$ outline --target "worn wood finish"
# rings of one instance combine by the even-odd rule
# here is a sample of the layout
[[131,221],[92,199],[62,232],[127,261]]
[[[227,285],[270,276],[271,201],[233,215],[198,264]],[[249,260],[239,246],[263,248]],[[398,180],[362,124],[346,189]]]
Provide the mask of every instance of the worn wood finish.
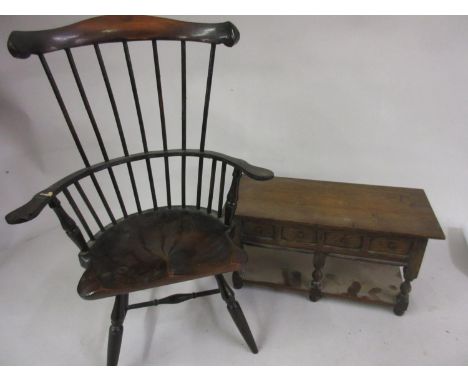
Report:
[[[399,294],[395,296],[394,313],[401,316],[408,307],[411,282],[417,277],[421,264],[428,239],[444,239],[444,235],[423,190],[402,188],[362,185],[283,178],[278,177],[268,182],[255,184],[246,178],[241,179],[236,217],[241,230],[241,243],[253,246],[279,250],[286,249],[313,255],[311,282],[309,296],[312,301],[320,300],[322,293],[323,269],[329,256],[352,260],[403,267],[404,271],[404,280],[401,285]],[[242,287],[242,276],[234,272],[233,282],[236,287]]]
[[227,232],[227,227],[215,217],[193,207],[181,208],[160,208],[157,212],[151,211],[141,214],[135,214],[121,221],[98,236],[87,252],[90,262],[78,285],[78,292],[84,299],[97,299],[198,278],[210,275],[238,270],[246,260],[246,255],[241,249],[234,245]]
[[278,219],[298,224],[312,225],[357,231],[361,230],[369,232],[397,235],[409,235],[423,238],[444,239],[444,235],[427,198],[423,190],[417,189],[330,182],[277,177],[270,182],[256,184],[245,178],[242,183],[241,201],[238,207],[238,213],[243,216],[271,220]]
[[198,23],[181,21],[158,17],[146,16],[101,16],[81,21],[64,27],[46,30],[26,32],[22,31],[15,31],[11,33],[8,42],[8,49],[13,56],[19,58],[27,58],[32,54],[43,54],[62,49],[71,48],[87,45],[114,42],[146,40],[171,40],[190,41],[217,44],[223,44],[230,47],[234,45],[239,41],[240,35],[236,27],[231,22],[217,23]]
[[[127,310],[167,303],[175,303],[220,292],[236,324],[252,351],[258,351],[239,305],[220,274],[239,270],[246,260],[245,252],[231,239],[235,228],[231,222],[235,214],[239,183],[242,173],[259,181],[273,178],[273,172],[249,164],[244,161],[205,149],[215,53],[218,44],[233,46],[239,39],[239,32],[231,22],[213,24],[193,23],[148,16],[103,16],[55,29],[30,32],[12,32],[8,41],[9,53],[18,58],[25,58],[33,54],[38,56],[69,131],[85,167],[67,176],[38,193],[29,202],[8,214],[6,219],[9,224],[19,224],[35,219],[47,204],[53,209],[66,233],[80,249],[79,260],[85,271],[78,284],[78,292],[85,300],[116,296],[109,330],[108,365],[117,365],[123,332],[123,322]],[[182,97],[182,147],[169,150],[158,49],[158,40],[179,40],[181,45]],[[210,50],[200,141],[198,149],[191,149],[186,141],[187,119],[186,42],[210,43]],[[92,44],[96,58],[96,68],[102,75],[124,155],[116,158],[109,157],[105,144],[104,129],[100,130],[93,98],[74,59],[73,48]],[[121,42],[129,84],[132,92],[143,152],[129,153],[123,121],[100,47],[100,43]],[[153,96],[159,107],[162,144],[163,150],[150,151],[149,135],[146,130],[144,110],[140,106],[140,92],[135,76],[129,43],[146,39],[153,56],[155,88]],[[62,97],[60,83],[56,79],[46,57],[47,53],[62,50],[65,62],[73,75],[75,83],[104,161],[93,165],[89,159],[80,128],[68,111],[67,97]],[[220,289],[188,294],[179,294],[153,301],[128,305],[129,292],[200,278],[205,276],[216,276]],[[186,169],[186,157],[195,157],[199,160],[197,198],[196,206],[188,206],[185,198],[186,180],[191,174]],[[182,159],[182,206],[174,205],[171,195],[170,160],[174,156]],[[120,165],[126,166],[133,193],[136,210],[124,200],[113,168]],[[208,195],[202,189],[203,163],[207,159],[212,160]],[[98,173],[104,170],[111,179],[113,196],[105,194],[98,179]],[[139,188],[148,186],[153,204],[153,209],[143,211]],[[142,182],[137,178],[132,165],[139,160],[146,164],[147,173]],[[164,176],[153,173],[152,162],[164,161]],[[221,171],[218,195],[215,190],[216,167],[219,162]],[[74,220],[59,199],[64,196],[78,222]],[[92,217],[100,230],[94,232],[86,217]],[[76,203],[71,191],[73,185],[83,203]],[[225,184],[227,170],[232,171],[233,177],[231,184]],[[225,189],[229,190],[226,208],[223,202]],[[100,216],[99,201],[108,216]],[[120,208],[115,209],[111,202],[116,197]],[[157,188],[155,183],[165,181],[165,187]],[[218,202],[217,210],[213,210],[213,199]],[[88,196],[97,192],[98,201]],[[94,188],[85,187],[89,179]],[[167,195],[159,195],[161,189],[165,189]],[[82,235],[80,224],[89,241]],[[87,214],[80,210],[81,206],[87,209]],[[105,226],[107,217],[111,223]]]

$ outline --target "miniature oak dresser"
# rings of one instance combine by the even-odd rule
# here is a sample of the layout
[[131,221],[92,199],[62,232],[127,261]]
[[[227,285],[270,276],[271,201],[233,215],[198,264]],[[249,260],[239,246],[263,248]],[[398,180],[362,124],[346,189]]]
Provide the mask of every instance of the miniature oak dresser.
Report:
[[414,189],[330,182],[277,177],[267,182],[256,182],[243,178],[241,182],[236,216],[240,240],[250,258],[243,272],[232,274],[235,288],[242,288],[243,282],[308,292],[310,300],[317,301],[323,294],[357,299],[368,302],[391,304],[396,315],[402,315],[408,307],[411,283],[418,275],[428,239],[446,239],[423,189]]

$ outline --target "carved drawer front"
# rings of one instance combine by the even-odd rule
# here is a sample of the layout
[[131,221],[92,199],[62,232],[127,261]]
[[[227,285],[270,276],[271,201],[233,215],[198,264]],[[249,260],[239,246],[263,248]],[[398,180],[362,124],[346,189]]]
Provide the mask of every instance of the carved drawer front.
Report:
[[243,234],[251,238],[260,239],[266,239],[270,240],[274,239],[275,235],[275,227],[271,224],[261,222],[245,221],[243,223]]
[[327,245],[344,248],[358,249],[362,247],[363,239],[361,235],[357,234],[342,232],[325,232],[325,239],[324,243]]
[[407,239],[398,238],[392,239],[382,237],[379,237],[371,239],[369,247],[369,251],[375,252],[398,255],[402,256],[407,255],[411,247],[411,240]]
[[315,229],[307,227],[283,227],[281,234],[281,239],[289,242],[304,243],[317,243],[317,232]]

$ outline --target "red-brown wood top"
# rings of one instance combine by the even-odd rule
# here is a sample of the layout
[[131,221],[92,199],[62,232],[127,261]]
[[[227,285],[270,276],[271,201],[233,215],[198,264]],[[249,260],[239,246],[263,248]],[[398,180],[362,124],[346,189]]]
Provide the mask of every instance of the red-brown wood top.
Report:
[[241,179],[239,202],[236,215],[240,217],[249,217],[279,221],[285,221],[332,228],[359,230],[389,234],[405,235],[436,239],[445,239],[444,234],[425,194],[425,190],[393,187],[352,184],[276,177],[268,182],[255,182],[245,178]]
[[192,41],[217,44],[223,44],[227,46],[232,46],[238,42],[240,35],[236,27],[231,22],[217,23],[197,23],[150,16],[100,16],[59,28],[39,31],[13,31],[10,35],[8,42],[8,49],[13,56],[19,58],[26,58],[33,54],[41,54],[63,49],[99,43],[145,40],[171,40]]

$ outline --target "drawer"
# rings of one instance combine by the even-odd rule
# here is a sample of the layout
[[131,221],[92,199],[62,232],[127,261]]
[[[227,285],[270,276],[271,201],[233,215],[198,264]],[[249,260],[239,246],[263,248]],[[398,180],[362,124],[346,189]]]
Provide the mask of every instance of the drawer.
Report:
[[363,243],[363,239],[362,235],[352,233],[333,231],[331,232],[325,232],[325,237],[324,244],[327,245],[336,247],[345,248],[357,249],[361,248]]
[[281,233],[281,239],[289,242],[304,243],[317,243],[317,232],[315,229],[307,227],[283,227]]
[[275,236],[275,228],[273,224],[268,224],[268,223],[249,221],[243,221],[243,235],[248,236],[249,238],[273,240]]
[[398,238],[393,239],[382,237],[371,238],[369,246],[369,251],[382,253],[389,254],[395,254],[403,256],[408,254],[411,247],[412,241],[408,239]]

